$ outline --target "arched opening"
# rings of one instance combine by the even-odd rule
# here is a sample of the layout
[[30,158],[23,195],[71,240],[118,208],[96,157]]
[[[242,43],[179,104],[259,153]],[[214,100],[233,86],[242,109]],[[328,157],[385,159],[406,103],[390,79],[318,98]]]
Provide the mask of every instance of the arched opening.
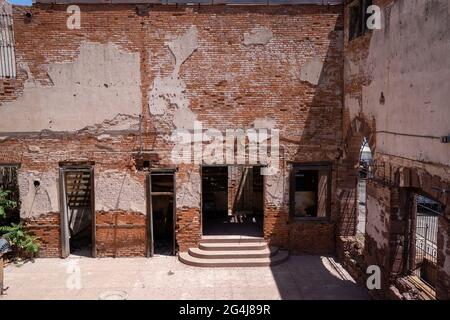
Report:
[[357,200],[357,238],[363,245],[365,240],[366,214],[366,196],[367,180],[371,178],[373,173],[373,157],[372,152],[369,146],[368,139],[364,137],[361,144],[359,156],[358,177]]

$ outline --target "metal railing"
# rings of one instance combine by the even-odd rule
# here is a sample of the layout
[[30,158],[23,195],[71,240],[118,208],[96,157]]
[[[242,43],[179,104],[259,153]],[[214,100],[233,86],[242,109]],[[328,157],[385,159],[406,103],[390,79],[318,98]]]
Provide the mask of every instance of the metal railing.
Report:
[[415,242],[415,257],[413,274],[417,276],[432,286],[434,286],[436,278],[437,248],[438,218],[442,211],[441,205],[437,202],[422,196],[417,196],[416,201],[416,219]]

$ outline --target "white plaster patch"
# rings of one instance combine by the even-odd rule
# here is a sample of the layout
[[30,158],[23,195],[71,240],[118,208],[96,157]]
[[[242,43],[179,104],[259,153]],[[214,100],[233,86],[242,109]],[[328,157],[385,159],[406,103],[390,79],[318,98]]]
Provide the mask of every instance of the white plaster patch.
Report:
[[354,119],[359,113],[361,111],[361,107],[358,99],[346,95],[345,98],[345,105],[349,112],[350,118],[350,119]]
[[366,199],[366,203],[367,209],[366,218],[369,223],[366,224],[366,231],[367,235],[371,237],[376,243],[378,248],[380,249],[388,247],[388,240],[383,233],[387,231],[386,228],[386,221],[382,220],[382,207],[380,206],[379,199],[373,197],[367,194]]
[[271,30],[265,27],[258,27],[253,29],[250,33],[244,33],[244,45],[248,46],[251,45],[265,45],[270,42],[271,39],[273,39],[273,34]]
[[276,126],[276,121],[275,119],[265,118],[258,118],[254,120],[254,128],[257,129],[274,129]]
[[175,127],[179,129],[191,129],[194,127],[195,115],[189,108],[190,103],[186,93],[186,85],[179,75],[180,67],[192,54],[198,48],[197,35],[197,28],[193,25],[186,33],[173,40],[166,43],[175,58],[175,64],[174,69],[171,75],[166,77],[156,76],[149,94],[149,104],[150,114],[158,117],[158,119],[166,123],[172,122]]
[[173,55],[175,59],[176,63],[175,65],[176,73],[178,73],[181,66],[190,56],[198,48],[197,37],[197,30],[196,26],[191,26],[191,28],[184,34],[171,41],[165,43],[169,48]]
[[300,76],[301,81],[306,81],[314,85],[320,84],[319,83],[319,82],[323,67],[323,63],[321,59],[316,57],[307,62],[301,69]]
[[[43,214],[46,214],[50,212],[59,212],[58,191],[58,173],[51,171],[41,173],[37,171],[30,171],[24,172],[19,169],[18,177],[19,189],[21,204],[20,208],[21,210],[21,218],[28,218],[37,217]],[[39,187],[34,187],[34,181],[39,181]]]
[[96,210],[102,210],[106,211],[111,210],[120,210],[138,212],[146,215],[145,205],[146,201],[145,196],[145,186],[139,181],[134,178],[129,174],[114,170],[102,171],[95,176],[95,206]]
[[186,182],[179,184],[176,191],[176,207],[180,209],[185,208],[200,208],[201,194],[201,180],[200,173],[196,171],[186,171],[187,178],[186,176]]
[[279,208],[283,207],[285,203],[288,203],[286,198],[287,194],[286,189],[288,186],[288,176],[281,171],[279,174],[273,175],[265,175],[266,193],[266,200],[268,204],[273,206]]
[[130,53],[119,50],[118,46],[112,43],[104,44],[85,42],[80,45],[80,53],[73,63],[53,63],[48,66],[48,73],[53,85],[49,86],[43,86],[30,78],[25,82],[22,96],[13,101],[0,105],[0,117],[2,121],[1,132],[38,132],[43,130],[62,131],[74,131],[103,122],[118,114],[139,115],[141,111],[140,70],[140,64],[139,53]]

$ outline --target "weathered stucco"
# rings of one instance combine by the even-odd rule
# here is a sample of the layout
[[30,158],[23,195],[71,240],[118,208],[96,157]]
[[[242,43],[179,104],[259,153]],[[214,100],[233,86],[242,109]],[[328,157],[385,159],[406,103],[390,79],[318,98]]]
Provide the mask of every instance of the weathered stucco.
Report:
[[[183,80],[179,75],[180,67],[185,62],[198,47],[197,38],[197,30],[196,26],[191,26],[186,32],[173,40],[166,43],[175,59],[175,65],[171,75],[164,77],[157,75],[153,83],[152,89],[150,91],[149,98],[150,114],[159,118],[156,118],[170,127],[174,127],[180,129],[192,129],[196,116],[189,108],[189,100],[186,93],[186,85]],[[171,121],[173,125],[170,125]]]
[[201,179],[200,172],[196,170],[186,170],[183,174],[185,175],[182,180],[177,183],[176,196],[176,205],[177,209],[190,208],[200,208],[201,198]]
[[366,235],[375,241],[378,249],[382,249],[387,248],[389,243],[387,235],[387,221],[385,221],[385,214],[382,214],[384,210],[380,203],[379,199],[368,194],[366,196],[366,219],[368,222],[365,227]]
[[[137,117],[141,112],[140,69],[139,54],[122,51],[118,46],[112,43],[104,44],[85,42],[79,47],[79,53],[74,62],[50,63],[47,67],[48,76],[52,85],[44,86],[33,79],[28,69],[27,73],[29,77],[25,83],[23,93],[18,99],[0,105],[0,117],[2,121],[0,133],[19,132],[38,132],[43,130],[62,131],[74,131],[112,119],[120,114]],[[131,129],[126,126],[121,123],[121,129]],[[22,64],[22,68],[27,70],[27,66]]]
[[301,68],[300,77],[301,81],[306,81],[314,85],[320,84],[319,83],[320,77],[322,73],[323,65],[323,63],[321,59],[317,57],[315,57],[309,61]]
[[114,170],[108,170],[106,171],[97,173],[95,176],[95,209],[99,211],[120,210],[136,212],[144,214],[146,213],[146,209],[145,205],[146,201],[145,192],[145,185],[129,174],[122,171]]
[[268,205],[277,208],[281,208],[288,204],[289,198],[288,200],[289,194],[289,173],[282,170],[277,174],[271,175],[265,175],[265,198]]
[[[48,171],[44,172],[32,171],[25,171],[19,170],[18,177],[19,189],[21,205],[20,204],[21,214],[21,218],[31,218],[52,212],[59,212],[58,180],[58,172]],[[35,188],[34,184],[35,180],[39,182],[39,186]]]
[[266,45],[273,38],[273,34],[271,30],[265,27],[257,27],[252,30],[252,31],[248,33],[244,33],[244,45],[248,46],[251,45]]
[[441,143],[439,137],[450,135],[450,123],[448,93],[450,92],[450,35],[449,2],[445,0],[426,1],[420,0],[397,0],[391,6],[387,6],[382,15],[383,29],[373,31],[370,41],[367,58],[358,62],[356,67],[351,55],[346,56],[345,70],[347,78],[359,72],[359,68],[363,68],[364,77],[368,79],[369,84],[363,87],[360,106],[346,96],[346,105],[352,116],[357,114],[360,108],[368,119],[375,119],[377,128],[377,151],[388,154],[421,161],[450,165],[450,145]]

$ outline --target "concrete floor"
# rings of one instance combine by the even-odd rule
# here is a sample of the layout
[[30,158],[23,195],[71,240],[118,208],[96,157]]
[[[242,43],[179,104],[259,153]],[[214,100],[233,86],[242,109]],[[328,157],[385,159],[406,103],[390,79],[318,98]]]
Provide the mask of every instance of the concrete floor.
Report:
[[179,262],[176,257],[162,256],[151,258],[107,258],[97,259],[71,256],[67,259],[37,259],[19,266],[11,264],[5,268],[5,286],[10,288],[1,299],[117,299],[123,297],[127,299],[250,299],[368,299],[367,290],[356,285],[346,271],[330,257],[310,256],[291,256],[288,261],[281,265],[273,267],[245,268],[198,268],[185,265]]

